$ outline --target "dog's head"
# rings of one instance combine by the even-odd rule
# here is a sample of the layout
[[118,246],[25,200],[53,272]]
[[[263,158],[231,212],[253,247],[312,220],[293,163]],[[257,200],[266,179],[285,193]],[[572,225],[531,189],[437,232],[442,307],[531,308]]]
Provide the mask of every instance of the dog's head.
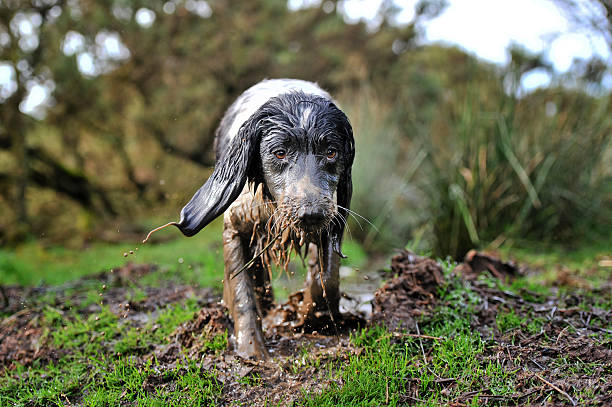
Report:
[[299,92],[292,92],[272,98],[260,107],[241,127],[237,135],[230,140],[219,158],[212,175],[182,210],[180,223],[176,224],[185,235],[192,236],[227,209],[230,204],[238,197],[247,181],[256,185],[261,184],[268,199],[278,206],[277,216],[285,223],[309,233],[328,231],[336,252],[340,253],[340,243],[352,193],[351,168],[355,154],[352,128],[345,114],[328,99]]

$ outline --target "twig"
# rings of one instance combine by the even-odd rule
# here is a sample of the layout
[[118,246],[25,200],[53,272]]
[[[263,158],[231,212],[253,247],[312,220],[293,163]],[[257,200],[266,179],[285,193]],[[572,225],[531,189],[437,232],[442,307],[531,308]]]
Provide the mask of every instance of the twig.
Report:
[[385,395],[386,393],[385,401],[385,405],[388,405],[389,401],[389,388],[388,381],[385,381]]
[[236,272],[232,275],[231,274],[230,279],[233,279],[242,272],[249,267],[276,241],[281,234],[279,233],[257,254]]
[[146,237],[142,242],[144,245],[148,241],[151,235],[159,230],[160,230],[172,225],[177,225],[177,222],[170,222],[166,224],[158,227],[152,230],[148,233]]
[[421,349],[425,365],[427,365],[426,355],[424,349],[422,342],[420,331],[418,324],[418,323],[415,319],[415,324]]
[[418,402],[423,403],[427,403],[427,401],[422,399],[417,398],[409,395],[405,395],[401,396],[412,400]]
[[496,399],[500,400],[504,399],[509,400],[519,400],[528,396],[541,390],[541,388],[539,387],[522,394],[500,395],[491,395],[483,394],[481,393],[490,391],[490,389],[484,389],[467,392],[461,395],[454,399],[451,403],[455,403],[473,396],[478,395],[478,398],[487,399]]
[[[439,340],[443,340],[447,339],[443,337],[438,337],[426,335],[413,334],[407,333],[392,332],[391,335],[396,338],[402,338],[406,337],[419,338],[426,339]],[[385,338],[385,336],[382,336],[375,340],[377,341],[374,342],[379,342]]]
[[535,360],[531,358],[529,358],[529,360],[542,370],[544,370],[546,369],[542,366]]
[[543,378],[542,376],[537,373],[534,373],[535,376],[544,383],[552,388],[564,396],[571,402],[573,406],[576,406],[576,402],[564,391],[552,383]]
[[445,340],[446,338],[419,334],[411,334],[405,333],[407,334],[401,334],[401,336],[406,336],[410,337],[426,339],[439,340]]

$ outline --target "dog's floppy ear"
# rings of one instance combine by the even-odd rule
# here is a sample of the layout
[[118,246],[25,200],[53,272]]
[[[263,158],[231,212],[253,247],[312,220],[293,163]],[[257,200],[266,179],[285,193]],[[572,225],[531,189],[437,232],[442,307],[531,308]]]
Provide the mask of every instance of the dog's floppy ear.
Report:
[[227,209],[232,202],[240,195],[247,180],[259,139],[256,122],[252,118],[243,124],[238,133],[229,142],[225,150],[220,156],[215,166],[213,173],[203,186],[199,189],[181,211],[179,223],[174,223],[185,236],[193,236]]
[[[339,183],[337,187],[337,202],[339,206],[338,210],[340,214],[344,219],[348,219],[348,209],[350,209],[350,204],[353,190],[351,174],[351,170],[355,154],[355,148],[352,128],[346,116],[342,114],[344,123],[343,127],[344,139],[344,149],[345,165],[340,177]],[[333,224],[331,232],[331,237],[334,251],[343,258],[347,258],[341,251],[341,242],[345,226],[345,222],[338,222]]]

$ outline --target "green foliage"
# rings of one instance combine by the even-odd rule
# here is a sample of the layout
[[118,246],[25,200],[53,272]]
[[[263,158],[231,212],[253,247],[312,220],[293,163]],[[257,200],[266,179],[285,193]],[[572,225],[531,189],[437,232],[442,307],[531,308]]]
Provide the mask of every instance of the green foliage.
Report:
[[[445,264],[445,273],[451,282],[441,290],[441,304],[430,317],[419,322],[421,333],[439,339],[423,339],[390,332],[380,326],[364,329],[351,336],[351,342],[362,350],[356,355],[351,357],[346,365],[333,367],[329,373],[331,384],[320,394],[306,394],[299,405],[312,406],[348,406],[401,405],[416,401],[421,405],[435,406],[452,402],[457,396],[475,391],[469,402],[478,403],[478,390],[486,388],[497,396],[515,394],[514,377],[516,373],[504,369],[500,362],[488,361],[479,356],[485,351],[486,341],[470,327],[471,317],[480,299],[464,280],[451,277],[452,264]],[[419,401],[401,397],[409,386],[418,386]],[[444,383],[454,383],[452,387],[446,387]],[[444,382],[446,378],[451,378],[450,382]],[[424,360],[424,352],[429,360]]]
[[[441,103],[439,120],[445,129],[441,134],[434,134],[426,145],[430,159],[426,163],[423,181],[430,197],[429,206],[435,244],[435,253],[460,257],[470,248],[516,238],[539,240],[553,239],[559,242],[568,242],[608,233],[606,227],[612,217],[610,210],[612,175],[605,164],[611,146],[610,127],[604,102],[577,96],[564,101],[554,94],[537,94],[518,100],[499,92],[488,95],[483,85],[473,82],[463,102],[459,100],[447,105]],[[557,116],[547,117],[544,111],[547,102],[564,109],[557,115],[568,115],[571,119],[560,122]],[[590,125],[582,126],[577,118],[585,116]]]
[[[459,258],[472,247],[519,239],[546,240],[565,243],[608,236],[612,209],[610,93],[592,91],[605,65],[584,63],[567,76],[554,78],[554,86],[525,95],[520,88],[520,78],[534,68],[549,69],[544,59],[513,45],[510,64],[500,70],[458,49],[438,46],[415,47],[422,19],[441,11],[445,2],[423,2],[412,23],[400,28],[389,23],[398,9],[386,6],[380,9],[385,22],[376,30],[367,30],[364,24],[347,25],[339,13],[326,13],[324,4],[291,12],[284,2],[257,1],[228,7],[225,1],[210,3],[212,14],[204,19],[180,1],[172,14],[162,10],[166,1],[128,1],[79,4],[61,3],[59,18],[43,18],[35,31],[41,39],[36,49],[23,49],[11,29],[1,29],[11,37],[11,46],[0,49],[0,59],[13,67],[25,60],[31,69],[19,71],[18,91],[1,102],[4,114],[0,127],[0,184],[0,242],[23,240],[24,229],[47,244],[60,241],[80,248],[85,239],[125,239],[124,233],[143,229],[143,218],[172,219],[191,194],[204,181],[213,163],[212,140],[214,129],[226,108],[243,90],[265,77],[295,77],[317,81],[335,95],[354,125],[357,149],[353,209],[374,224],[374,228],[356,214],[351,220],[351,234],[371,252],[418,242],[418,249]],[[40,121],[33,121],[19,110],[26,84],[33,80],[54,80],[53,103]],[[101,35],[117,35],[130,53],[126,59],[99,57],[96,75],[80,73],[76,59],[86,51],[94,54]],[[0,26],[8,27],[26,11],[34,19],[48,10],[44,4],[3,2]],[[69,29],[83,35],[83,48],[74,55],[63,54],[62,45]],[[0,276],[15,282],[23,265],[13,259],[0,260]],[[132,13],[145,6],[155,14],[155,23],[146,29],[138,24]],[[560,86],[567,81],[577,84],[574,88]]]
[[107,306],[103,306],[100,312],[89,316],[86,319],[77,314],[73,316],[59,315],[59,311],[48,308],[45,313],[45,318],[50,318],[52,323],[51,328],[51,335],[54,345],[61,348],[73,349],[80,348],[85,355],[95,355],[100,352],[102,346],[119,333],[120,329],[117,316],[111,312]]
[[390,247],[402,247],[406,242],[407,236],[423,222],[425,214],[422,195],[413,185],[413,177],[425,158],[424,153],[417,147],[413,148],[402,136],[398,123],[393,117],[390,110],[373,89],[366,87],[354,95],[344,95],[343,98],[353,101],[345,106],[348,115],[351,119],[356,139],[356,157],[352,172],[354,187],[351,209],[357,213],[349,216],[349,228],[347,235],[360,240],[367,251],[388,251]]
[[90,373],[87,365],[79,358],[66,358],[62,359],[56,364],[51,363],[43,367],[26,368],[19,366],[13,372],[0,372],[0,404],[4,405],[21,406],[31,405],[35,406],[62,405],[66,404],[66,398],[82,392],[82,386]]

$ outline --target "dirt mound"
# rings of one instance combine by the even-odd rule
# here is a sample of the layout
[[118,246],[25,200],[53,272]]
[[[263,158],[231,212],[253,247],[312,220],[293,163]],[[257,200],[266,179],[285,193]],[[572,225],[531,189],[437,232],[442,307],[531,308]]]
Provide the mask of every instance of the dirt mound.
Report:
[[395,255],[391,261],[391,270],[394,277],[386,282],[375,294],[373,304],[373,312],[371,320],[377,323],[382,322],[391,330],[401,330],[414,331],[416,327],[416,322],[419,317],[427,315],[436,303],[437,291],[445,282],[442,269],[434,260],[416,255],[403,249],[399,254]]
[[455,271],[467,279],[473,280],[483,273],[487,273],[492,276],[502,281],[508,281],[524,274],[524,268],[519,267],[515,262],[502,262],[497,255],[493,253],[481,252],[474,250],[470,250],[466,255],[463,263],[458,266]]

